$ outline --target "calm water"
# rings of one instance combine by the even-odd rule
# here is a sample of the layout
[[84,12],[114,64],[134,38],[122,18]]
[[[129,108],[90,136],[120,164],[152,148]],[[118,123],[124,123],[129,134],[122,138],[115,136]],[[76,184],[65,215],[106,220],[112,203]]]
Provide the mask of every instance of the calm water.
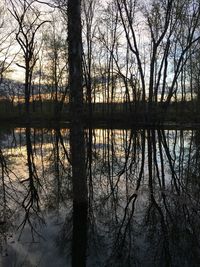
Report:
[[69,129],[43,129],[15,128],[17,129],[0,130],[0,266],[4,267],[32,266],[43,267],[71,266],[72,256],[80,260],[79,266],[113,266],[117,267],[130,266],[200,266],[200,130],[149,130],[99,129],[85,130],[87,181],[87,204],[74,206],[73,201],[74,196],[73,189],[74,183],[71,176]]

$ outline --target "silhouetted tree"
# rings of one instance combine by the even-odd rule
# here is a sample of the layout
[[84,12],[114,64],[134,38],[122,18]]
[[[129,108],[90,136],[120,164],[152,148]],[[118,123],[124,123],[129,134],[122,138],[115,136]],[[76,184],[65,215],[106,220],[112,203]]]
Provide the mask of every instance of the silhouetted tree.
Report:
[[82,82],[83,78],[82,65],[82,45],[81,22],[81,0],[68,0],[68,51],[69,77],[70,99],[70,117],[71,121],[70,138],[71,157],[72,169],[73,197],[73,230],[72,253],[72,266],[81,267],[86,266],[87,235],[87,207],[88,203],[86,174],[85,157],[85,143],[84,139],[83,116],[82,118],[83,110],[83,91]]

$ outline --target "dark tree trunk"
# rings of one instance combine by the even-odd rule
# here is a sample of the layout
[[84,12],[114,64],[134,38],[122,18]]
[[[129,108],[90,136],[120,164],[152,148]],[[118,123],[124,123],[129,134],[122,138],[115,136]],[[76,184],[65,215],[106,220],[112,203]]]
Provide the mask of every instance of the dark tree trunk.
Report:
[[74,210],[73,217],[73,229],[72,252],[72,266],[81,267],[86,266],[87,235],[87,204],[88,206],[87,191],[86,171],[85,162],[85,146],[83,122],[83,107],[82,68],[82,47],[81,24],[81,0],[68,0],[68,52],[69,74],[70,100],[70,116],[71,120],[70,141],[71,154],[72,172],[73,194],[73,206]]
[[[30,82],[29,84],[30,77],[29,62],[26,62],[25,78],[25,107],[26,115],[27,119],[29,119],[30,111]],[[27,59],[26,61],[28,61]]]
[[82,77],[82,48],[81,25],[81,0],[69,0],[68,3],[68,52],[69,74],[70,96],[71,118],[72,122],[81,120],[81,115],[83,108],[83,100]]

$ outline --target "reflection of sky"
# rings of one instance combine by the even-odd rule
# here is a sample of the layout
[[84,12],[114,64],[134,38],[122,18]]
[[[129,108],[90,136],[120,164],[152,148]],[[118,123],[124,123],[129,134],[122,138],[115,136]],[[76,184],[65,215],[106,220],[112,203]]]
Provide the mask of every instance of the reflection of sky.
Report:
[[[105,241],[105,246],[112,246],[112,239],[117,230],[117,224],[123,220],[125,208],[130,197],[135,193],[138,195],[135,205],[135,210],[133,219],[137,232],[138,226],[142,224],[144,219],[144,213],[148,210],[150,197],[149,186],[147,140],[147,132],[145,132],[145,163],[140,187],[136,192],[136,188],[141,166],[142,140],[143,130],[134,131],[131,139],[131,130],[124,130],[120,129],[116,130],[97,129],[93,131],[93,135],[92,186],[92,197],[91,201],[96,227],[102,236],[109,232]],[[52,130],[35,130],[31,129],[32,146],[34,155],[34,161],[41,184],[42,188],[38,188],[40,196],[42,212],[47,225],[42,226],[38,224],[37,219],[33,217],[38,230],[46,240],[36,238],[38,243],[31,244],[30,232],[28,226],[26,226],[20,242],[16,241],[15,235],[19,236],[19,231],[11,237],[7,236],[9,255],[17,255],[18,260],[27,259],[27,266],[36,265],[40,262],[41,266],[62,266],[63,262],[66,262],[63,256],[58,256],[55,240],[59,233],[64,221],[64,217],[71,211],[71,185],[69,165],[64,154],[63,148],[60,142],[58,143],[59,155],[57,155],[56,145],[56,131]],[[25,129],[15,129],[14,132],[1,134],[1,147],[9,169],[10,177],[5,176],[9,194],[7,197],[8,204],[14,215],[10,220],[16,218],[16,222],[12,222],[14,226],[20,222],[23,218],[23,210],[20,204],[23,200],[23,196],[26,191],[23,185],[18,181],[26,179],[28,175],[27,156],[25,134]],[[175,168],[179,165],[180,154],[183,158],[183,169],[188,164],[188,150],[191,141],[192,131],[176,131],[165,131],[166,140]],[[165,193],[167,203],[172,199],[179,199],[176,194],[173,188],[169,165],[164,149],[163,150],[165,172],[166,188],[162,188],[162,192]],[[162,200],[161,190],[156,173],[155,165],[153,165],[153,183],[155,198],[161,206]],[[61,132],[65,148],[69,151],[69,130],[63,129]],[[158,151],[158,137],[156,137],[157,154],[156,155],[159,168],[161,163]],[[137,244],[141,246],[143,237],[140,232],[140,237],[136,238]],[[58,180],[61,181],[59,190],[62,195],[58,200]],[[184,185],[184,177],[180,175],[181,184]],[[128,208],[129,217],[131,212],[132,202]],[[47,259],[49,258],[52,265],[47,265]],[[58,164],[56,166],[55,159],[59,156]],[[57,176],[56,170],[59,170],[59,180]],[[16,192],[10,197],[14,188]],[[13,175],[16,174],[19,180]],[[172,205],[168,207],[172,210]],[[13,229],[8,232],[12,233]],[[42,131],[44,134],[42,138]],[[194,154],[195,145],[193,151]]]

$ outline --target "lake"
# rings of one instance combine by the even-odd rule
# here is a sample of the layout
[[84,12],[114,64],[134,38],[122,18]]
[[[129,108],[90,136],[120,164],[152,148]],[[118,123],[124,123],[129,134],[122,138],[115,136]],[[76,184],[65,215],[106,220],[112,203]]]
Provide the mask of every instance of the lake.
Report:
[[[85,150],[79,152],[85,154],[86,177],[80,177],[79,181],[72,180],[70,129],[9,128],[11,129],[0,129],[0,266],[4,267],[34,266],[51,267],[71,266],[74,258],[77,263],[72,266],[122,267],[131,266],[154,267],[159,266],[200,266],[200,236],[199,232],[200,220],[200,129],[175,130],[153,129],[85,129],[83,133],[85,142]],[[76,183],[82,186],[86,202],[75,204],[74,200],[77,196]],[[78,172],[80,166],[75,166]]]

